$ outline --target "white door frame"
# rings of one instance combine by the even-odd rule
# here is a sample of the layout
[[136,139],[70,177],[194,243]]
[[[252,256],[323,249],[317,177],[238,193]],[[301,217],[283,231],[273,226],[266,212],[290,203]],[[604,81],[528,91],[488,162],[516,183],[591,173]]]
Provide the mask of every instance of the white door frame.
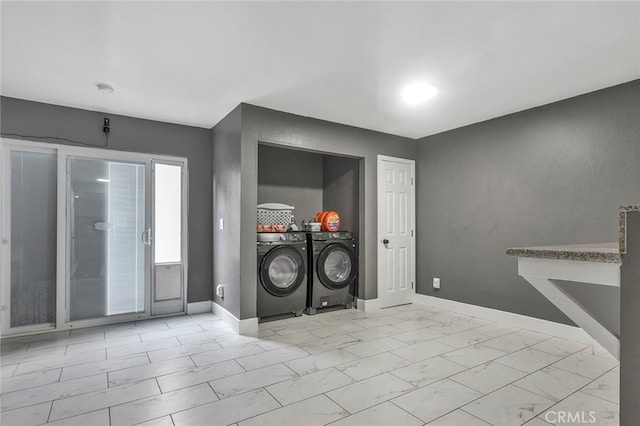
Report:
[[[11,150],[19,150],[57,154],[57,244],[56,323],[10,328],[10,241],[1,245],[0,274],[0,305],[7,307],[0,312],[1,323],[0,334],[13,336],[38,332],[57,331],[149,318],[151,314],[150,298],[154,267],[152,260],[152,246],[147,249],[148,255],[147,268],[145,312],[119,315],[94,319],[66,321],[66,308],[68,297],[66,289],[67,279],[67,163],[65,159],[71,156],[102,160],[125,161],[144,163],[146,167],[145,180],[146,204],[153,208],[151,201],[153,192],[152,161],[169,164],[182,164],[183,168],[182,252],[184,256],[183,274],[183,312],[186,313],[187,300],[188,248],[188,181],[188,164],[186,158],[173,156],[142,153],[37,142],[5,138],[0,138],[0,182],[2,190],[0,216],[0,229],[3,240],[10,232],[10,177],[7,172],[9,168],[9,154]],[[148,227],[152,227],[152,213],[148,210],[146,223]]]
[[[164,165],[171,165],[181,167],[181,194],[182,198],[181,219],[181,260],[182,270],[181,274],[182,296],[182,312],[187,314],[187,292],[188,270],[188,230],[187,226],[188,208],[188,176],[187,159],[183,159],[155,156],[151,160],[151,192],[152,206],[156,206],[155,199],[155,172],[157,164]],[[151,302],[150,313],[153,316],[162,316],[162,313],[158,313],[154,305],[155,297],[155,270],[156,266],[155,255],[155,246],[152,246],[151,254],[151,279],[152,287],[150,291]],[[153,238],[155,238],[155,208],[151,213],[151,221],[150,225],[152,232]]]
[[376,237],[377,253],[377,294],[378,306],[384,306],[382,299],[383,290],[382,267],[382,261],[385,248],[382,242],[381,236],[384,230],[381,218],[381,213],[383,210],[383,202],[384,198],[381,190],[382,186],[382,169],[381,165],[383,161],[395,162],[410,165],[411,171],[410,212],[410,227],[412,234],[411,242],[410,269],[410,275],[412,284],[411,293],[411,303],[415,299],[416,285],[416,254],[415,243],[416,239],[415,214],[415,160],[394,157],[382,155],[377,155],[377,233]]

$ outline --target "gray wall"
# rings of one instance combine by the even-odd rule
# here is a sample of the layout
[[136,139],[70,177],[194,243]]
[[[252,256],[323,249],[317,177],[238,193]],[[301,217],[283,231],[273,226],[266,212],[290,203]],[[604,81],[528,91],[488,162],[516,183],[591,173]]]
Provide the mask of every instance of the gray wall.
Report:
[[[107,149],[180,156],[188,158],[189,176],[189,273],[188,302],[211,300],[212,296],[211,280],[212,236],[211,209],[212,202],[211,175],[211,130],[172,124],[34,102],[11,98],[0,97],[0,130],[4,137],[62,144],[70,144],[63,140],[51,138],[41,138],[33,136],[47,136],[85,142],[98,147],[106,142],[102,128],[103,117],[111,118],[111,130]],[[6,134],[28,135],[21,137]]]
[[241,238],[241,319],[256,317],[256,277],[255,234],[255,207],[257,203],[257,190],[258,142],[298,149],[362,158],[359,178],[360,282],[364,289],[358,297],[368,299],[377,297],[376,259],[377,255],[377,217],[376,196],[377,186],[376,163],[378,154],[411,159],[417,159],[417,143],[411,139],[266,109],[242,103],[242,156],[241,213],[242,217]]
[[[240,318],[240,304],[241,298],[240,281],[241,248],[240,244],[241,224],[241,206],[240,202],[241,180],[241,109],[239,105],[212,129],[213,150],[213,287],[224,284],[224,299],[217,296],[214,291],[214,301],[225,308],[236,317]],[[254,222],[251,227],[255,239],[255,205],[252,210],[254,215]],[[255,258],[255,243],[249,256]],[[224,229],[220,229],[219,224],[221,218],[224,222]]]
[[297,225],[301,225],[302,220],[311,220],[318,211],[333,210],[339,212],[341,219],[341,230],[358,231],[359,201],[359,159],[344,157],[259,144],[258,149],[258,203],[277,202],[294,205]]
[[[353,232],[357,244],[361,246],[360,239],[359,225],[360,213],[360,164],[363,160],[352,158],[325,155],[323,158],[323,210],[329,210],[338,212],[340,216],[340,229],[344,231],[349,231]],[[355,297],[360,298],[366,293],[364,285],[365,283],[364,279],[358,279]]]
[[[617,210],[619,205],[637,203],[640,199],[640,79],[615,87],[421,139],[417,175],[417,289],[420,293],[566,323],[571,322],[517,274],[516,259],[503,255],[507,247],[617,241]],[[620,293],[611,288],[606,296],[592,286],[581,286],[579,298],[616,333]],[[431,286],[433,276],[442,278],[442,289],[436,293]]]
[[344,231],[353,231],[357,237],[359,233],[359,168],[360,160],[352,158],[324,155],[323,160],[323,210],[335,211],[339,213],[340,217],[340,229]]
[[323,210],[323,156],[319,154],[297,150],[285,149],[261,144],[258,148],[258,203],[266,203],[271,202],[289,204],[295,207],[296,224],[300,225],[303,219],[310,220],[319,211]]

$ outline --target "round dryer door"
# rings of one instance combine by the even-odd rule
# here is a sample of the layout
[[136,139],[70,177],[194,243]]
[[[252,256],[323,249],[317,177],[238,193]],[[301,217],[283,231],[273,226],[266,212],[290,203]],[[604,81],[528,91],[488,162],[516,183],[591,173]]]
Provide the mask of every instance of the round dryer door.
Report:
[[330,244],[321,251],[317,261],[317,274],[322,284],[326,287],[332,289],[340,289],[349,286],[354,279],[357,272],[357,266],[355,254],[344,246],[340,244]]
[[286,296],[294,292],[302,283],[306,275],[306,269],[303,257],[298,250],[287,246],[279,246],[269,251],[262,260],[260,267],[260,280],[263,287],[270,293],[275,296]]

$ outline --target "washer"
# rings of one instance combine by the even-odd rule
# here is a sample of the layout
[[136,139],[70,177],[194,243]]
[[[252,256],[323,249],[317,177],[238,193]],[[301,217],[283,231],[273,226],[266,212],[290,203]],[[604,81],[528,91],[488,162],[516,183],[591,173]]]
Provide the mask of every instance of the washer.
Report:
[[297,316],[301,316],[306,306],[307,294],[307,245],[305,233],[298,232],[290,233],[257,233],[257,261],[258,265],[257,278],[257,316],[261,318],[280,314],[293,313]]
[[358,261],[355,238],[351,232],[343,231],[339,232],[315,232],[307,234],[309,262],[309,276],[307,306],[306,312],[311,315],[315,314],[317,309],[332,306],[343,305],[348,309],[352,307],[358,272]]

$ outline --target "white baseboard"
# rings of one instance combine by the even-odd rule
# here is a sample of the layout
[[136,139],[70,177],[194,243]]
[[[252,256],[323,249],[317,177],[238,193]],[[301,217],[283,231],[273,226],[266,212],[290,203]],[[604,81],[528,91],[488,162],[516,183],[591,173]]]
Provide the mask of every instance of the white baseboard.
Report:
[[193,302],[187,304],[187,314],[192,315],[190,314],[208,313],[212,312],[212,301],[208,300],[208,301]]
[[371,299],[367,300],[361,299],[357,299],[356,305],[357,309],[362,311],[365,312],[369,312],[377,310],[381,309],[380,308],[380,304],[379,299],[375,298],[377,299]]
[[223,307],[214,302],[211,302],[212,306],[212,312],[219,317],[238,334],[250,336],[256,336],[258,332],[258,318],[252,318],[241,320],[236,317]]
[[258,317],[246,319],[239,321],[238,330],[238,334],[242,335],[249,336],[257,337],[258,333]]
[[595,344],[599,346],[599,344],[581,328],[532,317],[485,307],[419,294],[415,294],[415,302],[458,313],[473,316],[487,320],[500,322],[506,325],[517,327],[561,338],[591,345]]

